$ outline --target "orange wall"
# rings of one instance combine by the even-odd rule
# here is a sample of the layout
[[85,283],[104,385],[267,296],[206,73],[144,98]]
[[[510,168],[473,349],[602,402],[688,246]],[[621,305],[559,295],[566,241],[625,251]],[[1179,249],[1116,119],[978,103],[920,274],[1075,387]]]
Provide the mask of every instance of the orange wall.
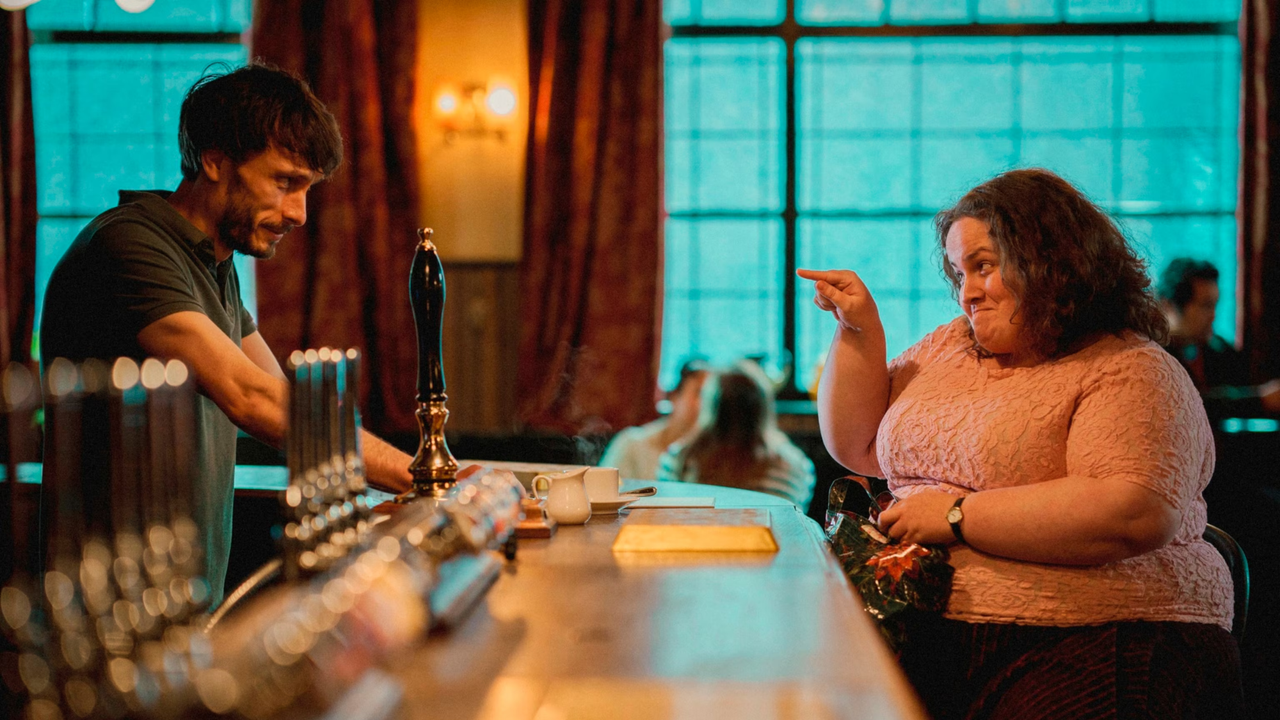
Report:
[[[424,0],[421,5],[422,57],[418,75],[423,169],[422,186],[424,215],[420,221],[436,230],[435,238],[444,260],[467,262],[514,262],[520,258],[524,183],[525,140],[528,121],[527,8],[525,0]],[[517,91],[518,108],[503,139],[458,135],[451,144],[432,113],[432,104],[442,83],[486,82],[499,77]]]

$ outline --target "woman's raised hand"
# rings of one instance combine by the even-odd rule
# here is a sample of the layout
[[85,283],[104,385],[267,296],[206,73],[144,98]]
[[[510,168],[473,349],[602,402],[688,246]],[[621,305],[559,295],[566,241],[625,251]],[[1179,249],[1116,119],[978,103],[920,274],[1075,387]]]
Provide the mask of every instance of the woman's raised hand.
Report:
[[797,276],[815,282],[814,304],[822,310],[831,312],[842,327],[858,333],[870,327],[880,327],[880,320],[877,306],[868,289],[855,272],[847,270],[834,270],[820,271],[797,269]]

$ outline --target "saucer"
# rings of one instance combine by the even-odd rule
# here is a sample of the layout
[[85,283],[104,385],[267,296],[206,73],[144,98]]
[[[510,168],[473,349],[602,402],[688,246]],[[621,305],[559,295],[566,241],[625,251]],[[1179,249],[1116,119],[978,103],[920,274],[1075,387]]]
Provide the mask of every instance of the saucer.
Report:
[[614,514],[624,507],[638,499],[634,497],[620,497],[616,499],[604,501],[591,501],[591,510],[593,514]]

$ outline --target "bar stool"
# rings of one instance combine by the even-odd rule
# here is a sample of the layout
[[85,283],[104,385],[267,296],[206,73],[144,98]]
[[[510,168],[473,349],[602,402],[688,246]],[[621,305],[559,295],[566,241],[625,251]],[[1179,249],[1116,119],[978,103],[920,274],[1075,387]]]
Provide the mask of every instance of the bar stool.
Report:
[[1207,524],[1202,537],[1219,552],[1226,562],[1231,574],[1234,592],[1234,616],[1231,632],[1238,644],[1242,643],[1245,630],[1249,603],[1250,581],[1248,564],[1244,551],[1231,535],[1214,525]]

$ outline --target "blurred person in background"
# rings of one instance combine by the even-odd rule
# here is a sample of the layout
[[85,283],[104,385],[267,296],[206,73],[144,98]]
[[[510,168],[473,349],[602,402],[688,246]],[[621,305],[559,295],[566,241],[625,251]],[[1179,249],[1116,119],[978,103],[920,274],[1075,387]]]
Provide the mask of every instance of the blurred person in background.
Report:
[[600,462],[600,466],[617,468],[622,478],[648,480],[655,479],[659,458],[668,446],[689,434],[696,425],[701,406],[701,391],[710,368],[705,360],[693,359],[683,363],[676,386],[666,395],[671,407],[668,414],[644,425],[626,428],[617,433],[608,445]]
[[1219,296],[1219,270],[1209,262],[1185,257],[1172,260],[1161,274],[1157,291],[1170,328],[1170,337],[1165,347],[1186,369],[1201,396],[1210,419],[1216,421],[1228,417],[1247,417],[1280,413],[1280,379],[1254,385],[1247,358],[1230,343],[1213,332]]
[[668,448],[659,461],[657,480],[698,483],[741,488],[768,493],[790,500],[803,511],[808,507],[816,483],[813,462],[776,427],[773,396],[768,379],[756,362],[740,362],[729,369],[715,373],[707,379],[703,390],[702,409],[695,435]]

